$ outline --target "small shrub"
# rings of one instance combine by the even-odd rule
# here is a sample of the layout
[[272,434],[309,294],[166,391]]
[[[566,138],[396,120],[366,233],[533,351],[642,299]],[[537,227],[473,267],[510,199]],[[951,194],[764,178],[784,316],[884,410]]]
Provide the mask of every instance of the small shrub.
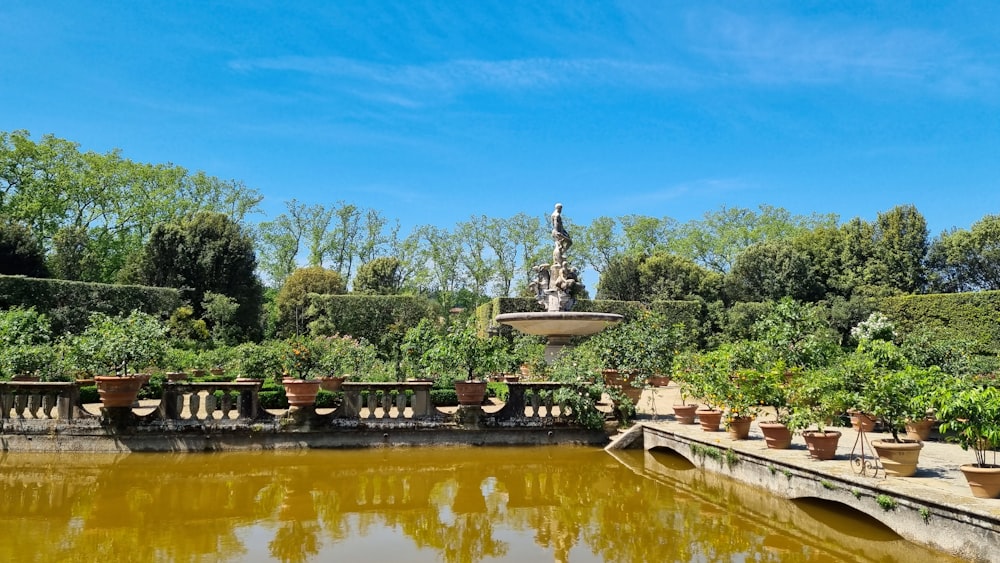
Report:
[[448,406],[458,406],[458,401],[457,392],[453,389],[432,389],[430,393],[431,402],[435,406],[441,407]]

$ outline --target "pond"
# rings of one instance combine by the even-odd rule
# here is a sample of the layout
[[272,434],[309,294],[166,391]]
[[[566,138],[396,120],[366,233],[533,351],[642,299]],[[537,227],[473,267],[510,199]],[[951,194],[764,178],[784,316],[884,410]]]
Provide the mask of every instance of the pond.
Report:
[[215,454],[44,455],[6,454],[0,459],[0,561],[340,561],[475,562],[484,561],[555,562],[750,561],[948,561],[946,557],[900,539],[879,525],[847,510],[787,501],[696,468],[670,453],[624,452],[613,457],[599,449],[579,447],[477,448],[470,447],[258,452]]

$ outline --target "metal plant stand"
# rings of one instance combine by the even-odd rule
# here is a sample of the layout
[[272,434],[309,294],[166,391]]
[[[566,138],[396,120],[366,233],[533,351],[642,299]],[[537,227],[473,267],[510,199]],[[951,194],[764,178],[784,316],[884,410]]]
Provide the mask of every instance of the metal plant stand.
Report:
[[850,459],[853,466],[854,472],[860,475],[876,478],[881,473],[884,478],[885,474],[880,462],[877,454],[868,439],[863,426],[859,425],[856,439],[850,455]]

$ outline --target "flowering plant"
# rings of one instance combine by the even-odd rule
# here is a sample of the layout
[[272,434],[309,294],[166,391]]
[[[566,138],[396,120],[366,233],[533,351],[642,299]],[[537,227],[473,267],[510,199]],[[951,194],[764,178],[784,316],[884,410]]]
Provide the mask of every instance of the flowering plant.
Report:
[[320,352],[317,340],[298,337],[294,337],[287,340],[283,363],[284,375],[301,379],[308,379],[315,375],[319,365]]

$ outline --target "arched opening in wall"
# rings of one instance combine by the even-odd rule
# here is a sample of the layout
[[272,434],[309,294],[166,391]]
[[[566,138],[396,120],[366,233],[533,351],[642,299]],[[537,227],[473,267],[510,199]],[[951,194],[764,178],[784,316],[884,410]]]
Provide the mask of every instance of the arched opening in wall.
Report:
[[[831,500],[812,497],[805,497],[792,500],[793,505],[800,511],[803,518],[796,520],[808,526],[808,522],[813,522],[818,526],[822,526],[825,530],[848,537],[862,539],[870,541],[894,541],[902,539],[899,535],[887,525],[878,519],[848,504]],[[874,499],[861,497],[858,502],[876,503]],[[884,510],[876,506],[879,511]]]

